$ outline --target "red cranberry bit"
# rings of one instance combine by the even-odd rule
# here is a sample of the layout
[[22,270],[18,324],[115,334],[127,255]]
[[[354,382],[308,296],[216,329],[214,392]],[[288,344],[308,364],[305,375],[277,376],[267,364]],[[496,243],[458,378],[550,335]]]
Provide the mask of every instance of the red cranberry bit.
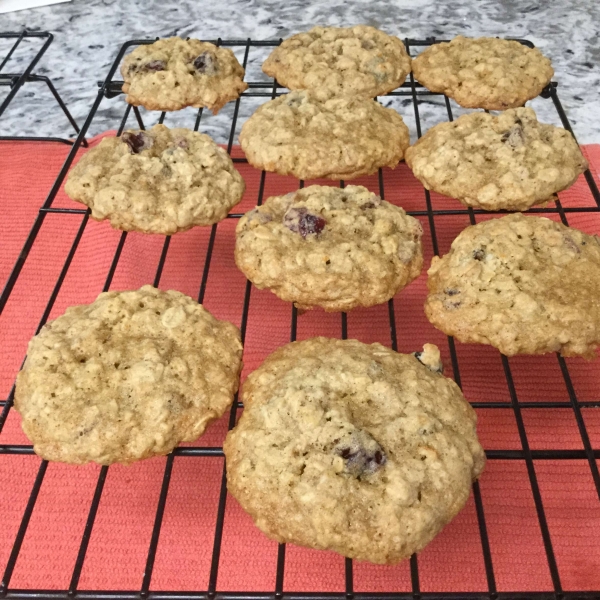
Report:
[[317,235],[322,232],[326,224],[326,220],[319,216],[309,213],[307,209],[303,207],[299,208],[291,208],[284,214],[284,225],[294,232],[300,234],[305,240],[308,235],[314,234]]
[[121,140],[128,145],[130,149],[133,154],[139,154],[143,150],[151,147],[153,142],[152,138],[148,135],[141,131],[138,133],[126,132],[121,135]]
[[209,52],[204,52],[197,57],[193,62],[194,67],[199,73],[208,75],[212,75],[216,71],[215,60],[213,56]]
[[161,60],[153,60],[151,61],[145,65],[145,69],[151,71],[162,71],[166,69],[166,65],[165,61]]
[[373,450],[369,450],[365,448],[356,441],[349,447],[338,448],[337,452],[345,461],[345,469],[351,474],[356,477],[371,474],[375,472],[386,464],[387,458],[385,454],[381,448]]

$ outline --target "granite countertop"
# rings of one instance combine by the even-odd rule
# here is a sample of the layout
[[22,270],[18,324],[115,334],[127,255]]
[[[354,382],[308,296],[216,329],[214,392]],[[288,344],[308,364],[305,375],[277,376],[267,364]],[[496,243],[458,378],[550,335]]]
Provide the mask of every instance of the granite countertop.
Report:
[[[206,0],[75,0],[70,3],[0,15],[0,31],[43,30],[53,32],[55,40],[34,72],[51,78],[79,124],[83,123],[97,93],[97,81],[105,77],[122,43],[129,39],[176,35],[212,39],[277,39],[307,29],[316,24],[342,26],[364,23],[376,26],[397,36],[419,39],[431,36],[448,39],[456,35],[515,37],[529,39],[552,59],[560,98],[580,143],[600,143],[600,3],[593,0],[572,0],[568,3],[545,0],[376,0],[319,0],[308,2],[301,0],[230,0],[226,3]],[[40,83],[28,83],[0,120],[2,135],[73,135],[73,130]],[[117,127],[125,106],[124,97],[103,101],[89,131],[91,135]],[[200,129],[222,142],[227,141],[232,109],[231,103],[217,116],[204,116]],[[423,102],[421,109],[425,128],[446,118],[445,109],[438,97]],[[530,103],[541,120],[560,125],[551,100],[538,98]],[[263,77],[259,67],[269,51],[261,49],[250,53],[246,79],[255,81]],[[395,99],[391,104],[404,116],[415,140],[415,124],[409,99]],[[167,116],[167,124],[192,126],[194,113],[184,111]],[[17,71],[31,55],[24,43],[23,52],[9,62],[3,72]],[[249,99],[241,104],[240,115],[241,122],[256,108],[258,100]],[[6,40],[0,40],[0,58],[7,52]],[[7,89],[0,88],[0,100]]]

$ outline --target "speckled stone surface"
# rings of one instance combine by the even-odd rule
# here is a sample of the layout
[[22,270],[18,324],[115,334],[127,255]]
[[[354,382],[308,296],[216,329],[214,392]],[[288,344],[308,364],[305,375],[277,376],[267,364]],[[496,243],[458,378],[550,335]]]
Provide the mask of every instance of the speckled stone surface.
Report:
[[[226,3],[203,0],[75,0],[70,3],[0,15],[0,31],[20,31],[24,28],[51,31],[56,38],[35,72],[51,77],[79,124],[83,123],[97,94],[97,81],[105,77],[122,43],[128,39],[175,35],[212,39],[278,39],[319,24],[336,26],[366,23],[403,38],[421,39],[430,36],[448,40],[455,35],[516,37],[530,40],[552,59],[560,97],[580,143],[600,143],[600,37],[597,32],[600,21],[600,3],[589,0],[573,0],[569,2],[548,2],[541,0],[474,0],[441,2],[436,0],[380,0],[376,2],[345,0],[318,0],[309,3],[301,0],[230,0]],[[29,83],[19,93],[17,99],[0,119],[1,135],[73,135],[73,130],[40,83]],[[123,95],[104,100],[88,132],[94,134],[117,127],[125,109]],[[218,116],[204,115],[199,128],[222,142],[228,141],[234,103],[230,103]],[[423,130],[448,117],[442,97],[424,98],[420,107]],[[385,98],[384,104],[393,106],[401,113],[416,140],[416,124],[410,98]],[[261,48],[250,51],[247,73],[247,81],[266,81],[259,67],[269,51]],[[540,120],[561,125],[551,101],[539,98],[527,103],[538,112]],[[36,44],[26,44],[5,66],[2,73],[19,71],[30,57]],[[188,109],[167,116],[166,125],[193,127],[196,111]],[[265,98],[244,98],[241,103],[237,132],[245,119]],[[9,47],[5,40],[0,40],[0,62]],[[148,125],[154,124],[160,115],[153,113],[145,119]],[[0,87],[0,102],[7,92],[8,87]],[[455,116],[465,112],[453,103]],[[243,60],[243,46],[234,51]],[[127,126],[136,126],[132,117]]]

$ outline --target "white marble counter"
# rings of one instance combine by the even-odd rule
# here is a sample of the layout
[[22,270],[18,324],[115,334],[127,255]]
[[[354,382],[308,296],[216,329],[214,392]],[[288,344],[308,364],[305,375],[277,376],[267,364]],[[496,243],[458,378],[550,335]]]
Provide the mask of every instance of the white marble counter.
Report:
[[[78,123],[82,124],[97,93],[97,81],[104,78],[122,43],[128,39],[175,35],[212,39],[219,37],[226,39],[277,39],[308,28],[315,24],[334,25],[370,24],[403,38],[423,38],[430,36],[447,39],[455,35],[517,37],[532,40],[553,62],[559,95],[580,143],[600,143],[600,3],[593,0],[471,0],[442,2],[437,0],[315,0],[226,0],[75,0],[70,3],[0,15],[0,31],[47,30],[55,34],[55,40],[35,71],[52,79]],[[29,83],[19,92],[18,99],[0,119],[0,134],[71,135],[73,131],[40,83]],[[124,97],[104,101],[89,131],[94,134],[117,126],[125,106]],[[216,117],[206,115],[200,128],[220,141],[227,141],[232,109],[231,103]],[[445,118],[445,108],[438,98],[422,103],[421,111],[426,127]],[[535,99],[531,104],[542,120],[560,125],[551,100]],[[415,138],[415,123],[409,99],[395,99],[393,104],[405,118]],[[260,65],[267,52],[251,52],[247,80],[261,78]],[[185,112],[167,117],[167,124],[193,125],[193,113]],[[25,51],[7,64],[3,72],[18,70],[26,59]],[[241,103],[241,122],[257,106],[253,98]],[[0,61],[5,46],[0,39]],[[0,87],[0,100],[7,91]]]

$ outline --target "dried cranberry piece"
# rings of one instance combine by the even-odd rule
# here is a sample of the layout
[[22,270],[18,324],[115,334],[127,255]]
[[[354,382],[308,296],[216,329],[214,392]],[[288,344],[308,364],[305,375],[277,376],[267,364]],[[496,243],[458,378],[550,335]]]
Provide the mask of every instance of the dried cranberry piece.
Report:
[[121,135],[121,140],[128,145],[130,149],[133,154],[139,154],[143,150],[148,148],[152,146],[153,142],[152,137],[145,133],[141,131],[136,134],[132,132],[126,132]]
[[145,64],[145,69],[151,71],[162,71],[166,69],[166,62],[162,60],[153,60]]
[[193,62],[195,69],[200,73],[209,75],[214,74],[215,70],[216,70],[214,57],[208,52],[202,52]]
[[309,235],[313,234],[317,235],[321,233],[327,223],[325,219],[317,215],[308,212],[307,208],[302,207],[298,208],[291,208],[284,214],[284,225],[292,231],[301,235],[304,239]]
[[[344,459],[345,463],[345,470],[356,477],[372,474],[385,465],[387,461],[387,457],[382,448],[368,435],[355,434],[343,444],[336,448],[336,453]],[[372,447],[368,449],[365,444]]]

